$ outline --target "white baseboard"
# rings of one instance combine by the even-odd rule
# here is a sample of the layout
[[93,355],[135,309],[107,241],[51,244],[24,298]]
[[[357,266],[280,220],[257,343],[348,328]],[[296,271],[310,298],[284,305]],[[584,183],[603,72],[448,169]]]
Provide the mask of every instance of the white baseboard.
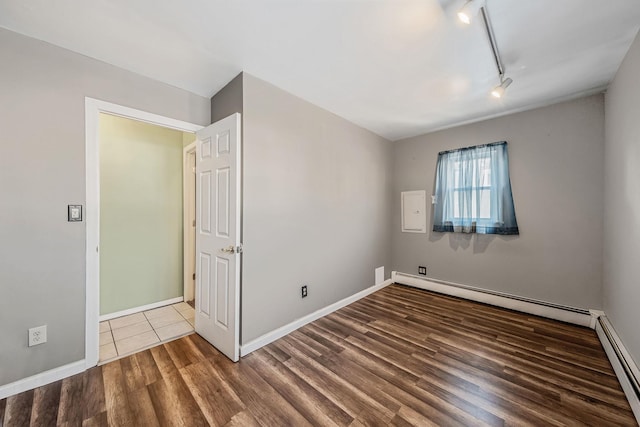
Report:
[[162,301],[128,309],[117,312],[106,314],[99,317],[100,322],[113,319],[124,316],[165,306],[177,303],[184,301],[184,297],[180,296],[182,297],[178,297]]
[[527,313],[588,327],[595,327],[595,322],[589,310],[562,306],[545,302],[482,289],[469,286],[423,278],[403,273],[393,271],[390,276],[393,282],[448,295]]
[[[595,329],[610,362],[625,394],[638,423],[640,424],[640,392],[638,382],[640,379],[640,371],[605,314],[598,318]],[[635,382],[635,388],[632,383]]]
[[0,386],[0,400],[16,394],[48,384],[85,371],[85,360],[81,360],[66,365],[43,372],[2,386]]
[[343,299],[307,315],[279,328],[265,334],[245,344],[240,347],[240,355],[245,356],[254,351],[290,333],[311,322],[327,315],[360,299],[365,297],[393,283],[393,280],[387,280],[379,284],[372,286],[349,297]]

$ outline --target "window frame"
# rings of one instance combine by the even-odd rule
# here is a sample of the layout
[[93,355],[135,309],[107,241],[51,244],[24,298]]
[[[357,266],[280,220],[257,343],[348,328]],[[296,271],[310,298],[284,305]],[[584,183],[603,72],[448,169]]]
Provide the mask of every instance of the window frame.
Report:
[[[479,217],[452,216],[444,219],[449,222],[455,225],[461,224],[465,221],[469,221],[478,225],[487,226],[498,223],[497,218],[497,214],[491,203],[491,199],[496,196],[496,192],[491,183],[492,168],[490,155],[486,155],[474,160],[478,162],[486,161],[486,165],[483,170],[478,170],[477,173],[480,174],[487,170],[489,171],[488,177],[489,185],[477,186],[460,186],[458,187],[452,186],[449,191],[455,196],[453,198],[454,202],[460,199],[455,195],[459,192],[469,193],[472,201],[477,198],[474,194],[484,191],[489,191],[489,217]],[[460,164],[460,167],[454,168],[454,182],[462,179],[456,179],[461,172],[463,160],[454,160],[454,164]],[[451,210],[455,215],[456,209],[460,214],[461,208],[454,205]],[[474,210],[480,215],[482,211],[482,206]]]

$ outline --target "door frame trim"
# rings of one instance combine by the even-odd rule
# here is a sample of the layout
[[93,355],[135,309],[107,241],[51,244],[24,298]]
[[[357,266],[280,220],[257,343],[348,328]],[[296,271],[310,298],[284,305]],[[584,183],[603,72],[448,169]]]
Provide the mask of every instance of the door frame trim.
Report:
[[194,133],[204,127],[199,125],[96,99],[85,96],[85,156],[86,212],[85,216],[86,238],[86,283],[85,288],[86,296],[85,333],[85,363],[87,369],[96,366],[99,358],[99,284],[100,270],[98,249],[100,240],[99,232],[100,194],[99,145],[99,114],[104,113],[114,115],[185,132]]
[[[189,237],[190,233],[190,226],[187,222],[186,214],[188,211],[188,205],[189,201],[187,196],[188,186],[187,181],[188,173],[187,169],[188,165],[188,157],[191,152],[196,153],[196,143],[194,141],[183,148],[183,295],[185,298],[185,302],[187,301],[186,296],[186,292],[189,281],[194,280],[191,279],[186,267],[191,261],[187,251],[187,246],[192,244],[194,248],[194,257],[193,261],[195,264],[195,238],[192,243]],[[195,192],[195,177],[193,182],[194,194]],[[194,283],[194,297],[195,295],[195,281]]]

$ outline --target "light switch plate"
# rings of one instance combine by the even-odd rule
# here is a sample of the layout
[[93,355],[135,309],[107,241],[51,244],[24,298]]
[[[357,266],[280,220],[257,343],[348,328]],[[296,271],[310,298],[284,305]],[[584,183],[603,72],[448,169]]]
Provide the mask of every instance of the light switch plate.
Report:
[[82,205],[68,205],[68,221],[71,222],[78,222],[82,221]]

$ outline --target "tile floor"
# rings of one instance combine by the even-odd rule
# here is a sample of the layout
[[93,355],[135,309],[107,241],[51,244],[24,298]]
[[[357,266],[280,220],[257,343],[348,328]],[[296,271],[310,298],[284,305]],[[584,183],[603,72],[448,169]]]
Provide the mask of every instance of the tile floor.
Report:
[[194,331],[194,324],[195,310],[188,304],[184,302],[166,306],[106,321],[100,322],[100,340],[99,363],[103,363],[153,346],[185,335]]

